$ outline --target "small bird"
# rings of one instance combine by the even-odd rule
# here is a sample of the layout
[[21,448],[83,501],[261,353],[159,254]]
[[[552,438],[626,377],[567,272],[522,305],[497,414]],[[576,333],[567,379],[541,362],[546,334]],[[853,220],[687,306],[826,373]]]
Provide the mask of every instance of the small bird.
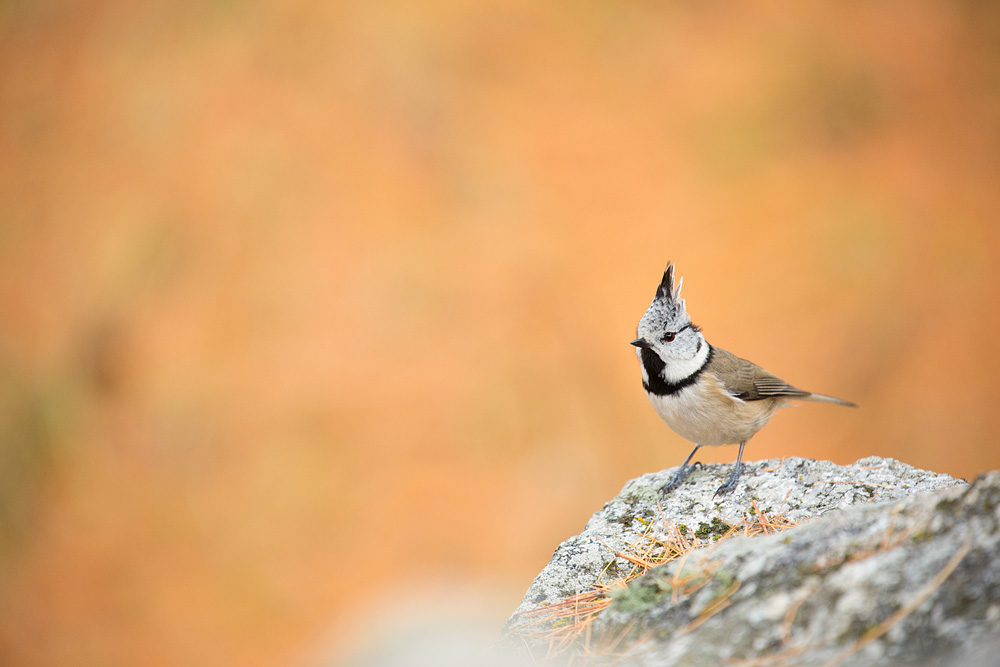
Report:
[[741,459],[746,442],[766,424],[776,410],[793,400],[815,401],[853,407],[857,404],[829,396],[805,391],[792,386],[753,363],[709,344],[698,326],[693,324],[686,311],[685,301],[680,298],[683,277],[674,290],[673,263],[668,263],[654,299],[638,324],[636,340],[632,341],[639,358],[644,388],[653,407],[666,424],[677,433],[696,445],[668,483],[661,487],[660,492],[666,494],[679,486],[693,468],[688,464],[700,447],[740,443],[735,467],[714,496],[731,492],[736,487],[742,468]]

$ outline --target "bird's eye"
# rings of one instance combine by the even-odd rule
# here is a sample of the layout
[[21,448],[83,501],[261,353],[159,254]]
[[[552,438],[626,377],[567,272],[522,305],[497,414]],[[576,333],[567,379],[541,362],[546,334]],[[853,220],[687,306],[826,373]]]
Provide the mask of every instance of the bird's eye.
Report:
[[664,342],[671,342],[675,339],[675,335],[677,335],[673,332],[666,332],[663,337]]

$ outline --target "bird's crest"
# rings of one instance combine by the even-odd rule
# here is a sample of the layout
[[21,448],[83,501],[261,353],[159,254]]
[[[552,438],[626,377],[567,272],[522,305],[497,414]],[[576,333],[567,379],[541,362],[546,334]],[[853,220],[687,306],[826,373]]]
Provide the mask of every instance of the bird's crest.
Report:
[[643,317],[639,328],[643,334],[652,331],[676,330],[691,322],[686,310],[685,300],[681,298],[682,278],[677,281],[675,289],[674,274],[674,266],[671,261],[667,266],[656,292],[656,296]]
[[664,273],[660,284],[655,295],[657,299],[666,298],[671,301],[679,301],[681,290],[683,283],[683,276],[678,282],[676,290],[674,288],[674,267],[671,261],[669,262]]

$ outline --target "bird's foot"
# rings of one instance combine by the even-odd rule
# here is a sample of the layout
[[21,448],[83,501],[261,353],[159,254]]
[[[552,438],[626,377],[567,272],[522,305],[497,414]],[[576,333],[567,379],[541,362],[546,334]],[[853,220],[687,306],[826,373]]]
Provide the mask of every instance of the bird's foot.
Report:
[[735,489],[741,472],[743,467],[742,463],[737,463],[723,485],[719,487],[713,496],[713,498],[730,493]]
[[675,473],[669,482],[660,487],[659,492],[662,495],[666,495],[675,489],[680,485],[693,469],[702,467],[701,462],[695,462],[694,464],[688,465],[682,465]]

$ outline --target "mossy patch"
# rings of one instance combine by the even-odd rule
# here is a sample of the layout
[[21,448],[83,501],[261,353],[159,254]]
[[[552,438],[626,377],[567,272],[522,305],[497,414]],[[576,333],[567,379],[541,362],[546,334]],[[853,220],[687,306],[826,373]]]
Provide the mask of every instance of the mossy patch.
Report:
[[695,532],[695,536],[701,539],[709,539],[716,540],[728,533],[732,526],[715,516],[710,523],[700,522],[698,528]]
[[656,577],[641,577],[626,586],[611,592],[612,608],[618,611],[629,613],[639,613],[644,612],[656,606],[669,594],[669,590],[664,590],[660,585]]

